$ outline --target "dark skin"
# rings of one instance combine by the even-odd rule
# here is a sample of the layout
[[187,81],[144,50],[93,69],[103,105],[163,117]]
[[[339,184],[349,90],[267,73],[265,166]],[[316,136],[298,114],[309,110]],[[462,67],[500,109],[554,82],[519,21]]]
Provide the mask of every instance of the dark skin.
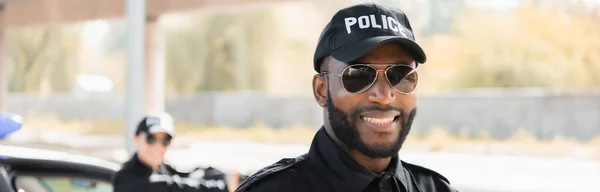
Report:
[[[318,74],[313,77],[313,92],[316,100],[320,106],[324,108],[324,127],[329,136],[358,163],[369,170],[375,173],[380,173],[384,171],[389,164],[392,157],[378,158],[371,158],[355,150],[349,150],[336,136],[329,120],[327,107],[328,85],[334,106],[348,114],[355,109],[360,107],[377,105],[380,106],[391,106],[399,108],[407,113],[416,107],[417,100],[416,95],[416,91],[410,94],[404,94],[397,91],[387,83],[383,73],[387,66],[381,65],[374,65],[379,71],[378,78],[371,88],[364,92],[356,94],[346,91],[342,85],[341,79],[334,76],[329,75],[329,77]],[[379,46],[352,63],[373,64],[407,64],[415,69],[414,58],[405,52],[400,46],[393,42],[388,42]],[[354,123],[363,141],[368,145],[373,145],[380,144],[387,145],[399,139],[398,135],[402,129],[402,126],[394,124],[394,128],[382,132],[371,129],[365,122],[359,120]],[[321,67],[321,72],[329,72],[335,74],[341,74],[343,70],[348,64],[337,60],[332,57],[327,57]]]

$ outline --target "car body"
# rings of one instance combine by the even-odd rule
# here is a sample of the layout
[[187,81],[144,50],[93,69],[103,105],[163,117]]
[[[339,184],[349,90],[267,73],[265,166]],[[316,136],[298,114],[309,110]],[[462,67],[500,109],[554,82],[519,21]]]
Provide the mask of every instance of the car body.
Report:
[[[79,191],[112,192],[111,177],[120,167],[120,165],[112,162],[86,156],[54,151],[13,146],[0,145],[0,191],[5,192],[56,192],[71,191],[75,192]],[[9,129],[13,132],[20,129],[20,123],[14,115],[8,116],[5,114],[0,114],[0,133],[5,135],[0,135],[0,139],[11,133],[5,130]],[[19,125],[16,129],[14,125]]]

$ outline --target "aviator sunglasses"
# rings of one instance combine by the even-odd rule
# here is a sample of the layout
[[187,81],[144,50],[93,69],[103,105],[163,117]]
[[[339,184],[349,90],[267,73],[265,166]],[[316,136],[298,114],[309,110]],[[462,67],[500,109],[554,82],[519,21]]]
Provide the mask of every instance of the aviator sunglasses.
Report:
[[[158,138],[155,135],[151,134],[147,134],[146,140],[147,144],[152,145],[157,142],[158,142]],[[163,146],[168,147],[170,145],[172,138],[171,136],[167,135],[166,137],[162,138],[162,140],[160,142]]]
[[385,77],[390,86],[391,86],[397,91],[404,94],[410,94],[415,90],[418,80],[418,75],[415,69],[405,64],[354,64],[346,67],[341,74],[335,74],[327,72],[323,72],[322,75],[326,75],[328,74],[337,76],[341,78],[342,85],[346,91],[356,94],[361,93],[367,90],[376,82],[380,69],[375,68],[374,66],[388,66],[384,71]]

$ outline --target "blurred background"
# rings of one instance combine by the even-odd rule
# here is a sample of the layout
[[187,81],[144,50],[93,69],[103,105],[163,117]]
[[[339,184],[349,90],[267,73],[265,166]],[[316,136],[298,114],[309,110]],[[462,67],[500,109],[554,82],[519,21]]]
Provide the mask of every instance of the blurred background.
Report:
[[[428,63],[419,67],[420,76],[418,114],[410,136],[400,154],[406,161],[427,166],[443,174],[462,191],[600,191],[600,158],[600,22],[600,0],[379,0],[378,2],[398,7],[407,13],[418,40],[428,55]],[[149,68],[164,75],[164,81],[147,84],[145,90],[158,90],[151,86],[164,86],[164,110],[174,116],[178,136],[166,159],[181,166],[198,164],[251,173],[284,157],[293,157],[306,152],[313,136],[322,123],[322,109],[315,102],[311,91],[312,58],[320,32],[335,12],[345,6],[364,1],[340,0],[287,0],[264,3],[199,7],[165,13],[150,19],[145,35],[150,47],[147,62],[164,62],[164,68]],[[6,92],[0,101],[0,110],[24,116],[24,128],[0,143],[49,149],[88,155],[120,163],[130,158],[126,148],[128,94],[128,22],[118,17],[81,21],[39,24],[14,21],[5,31],[3,67],[0,79]],[[139,100],[163,96],[150,92]],[[43,10],[53,10],[51,4],[45,4]]]

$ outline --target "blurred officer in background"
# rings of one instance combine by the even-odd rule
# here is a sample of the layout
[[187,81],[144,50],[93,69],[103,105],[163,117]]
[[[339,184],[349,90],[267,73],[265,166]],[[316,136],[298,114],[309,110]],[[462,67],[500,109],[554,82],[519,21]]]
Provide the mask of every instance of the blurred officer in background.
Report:
[[155,115],[150,115],[143,118],[138,125],[135,135],[134,141],[136,148],[136,152],[128,161],[123,164],[121,169],[113,177],[113,184],[114,192],[132,192],[136,191],[153,192],[226,192],[237,187],[237,182],[229,182],[232,186],[228,186],[227,175],[219,170],[210,167],[206,168],[195,168],[192,172],[186,173],[177,171],[172,167],[164,163],[165,155],[172,140],[174,135],[174,126],[172,117],[166,113]]

